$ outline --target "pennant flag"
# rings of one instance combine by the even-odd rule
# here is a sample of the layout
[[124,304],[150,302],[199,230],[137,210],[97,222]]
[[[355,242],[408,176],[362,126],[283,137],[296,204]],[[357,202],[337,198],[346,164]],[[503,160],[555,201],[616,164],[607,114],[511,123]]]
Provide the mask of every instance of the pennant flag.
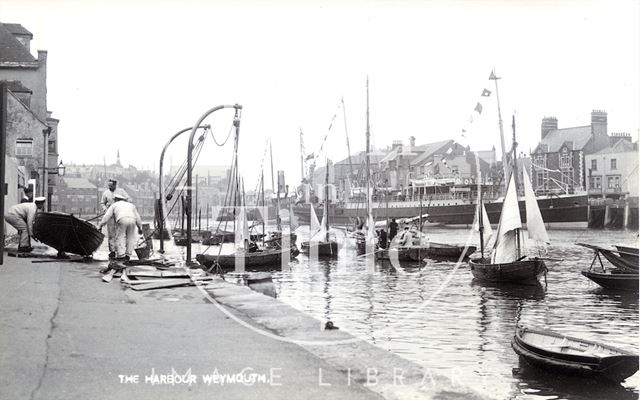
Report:
[[483,109],[481,104],[478,102],[474,110],[478,112],[480,114],[481,114]]
[[314,153],[312,153],[308,155],[305,159],[305,161],[306,161],[310,160],[314,158]]
[[496,80],[501,78],[496,77],[495,73],[493,72],[495,71],[491,71],[491,73],[489,79],[490,80]]
[[491,93],[492,92],[487,89],[483,89],[483,91],[481,95],[483,97],[489,97]]

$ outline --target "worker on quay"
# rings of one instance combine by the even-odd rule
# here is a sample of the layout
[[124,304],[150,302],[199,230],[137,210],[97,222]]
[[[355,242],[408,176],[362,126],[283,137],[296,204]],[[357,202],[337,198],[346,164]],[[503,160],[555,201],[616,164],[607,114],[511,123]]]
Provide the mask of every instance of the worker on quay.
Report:
[[[113,203],[114,205],[114,198],[117,193],[124,198],[122,199],[128,200],[129,196],[123,189],[117,187],[117,180],[113,179],[108,179],[108,188],[103,192],[101,202],[102,211],[104,214]],[[116,257],[116,225],[115,221],[108,221],[107,226],[107,233],[109,253],[109,258],[113,258]]]
[[46,199],[45,197],[37,197],[34,202],[26,202],[17,204],[10,207],[5,216],[5,220],[18,231],[19,239],[18,252],[30,252],[34,249],[31,246],[31,238],[33,235],[33,224],[37,211],[44,211],[44,206]]
[[108,225],[109,221],[115,221],[115,247],[116,259],[123,259],[128,261],[136,245],[139,235],[143,235],[141,218],[136,208],[132,203],[128,202],[126,196],[119,194],[114,194],[114,202],[106,211],[101,221],[98,225],[99,231],[104,225]]

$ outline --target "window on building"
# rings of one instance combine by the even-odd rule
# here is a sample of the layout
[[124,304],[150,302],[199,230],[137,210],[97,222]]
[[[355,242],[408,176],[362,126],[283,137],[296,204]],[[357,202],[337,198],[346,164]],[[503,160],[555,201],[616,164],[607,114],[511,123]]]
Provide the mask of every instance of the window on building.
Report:
[[607,178],[607,188],[610,189],[615,189],[620,187],[620,176],[610,176],[608,177]]
[[48,152],[51,153],[57,153],[56,142],[55,140],[49,140],[48,143]]
[[614,158],[613,157],[610,161],[611,165],[611,170],[616,170],[617,168],[617,160]]
[[562,152],[560,156],[560,167],[563,168],[569,168],[571,165],[571,155],[566,148],[563,148]]
[[591,162],[591,170],[593,171],[597,171],[597,161],[596,159],[592,159]]
[[33,140],[31,139],[17,139],[16,142],[16,156],[32,156],[33,154]]
[[562,171],[561,175],[561,179],[562,183],[568,187],[568,188],[574,186],[572,185],[573,177],[573,169],[568,169],[570,170]]
[[601,189],[602,187],[602,181],[600,176],[590,177],[590,187],[593,189]]

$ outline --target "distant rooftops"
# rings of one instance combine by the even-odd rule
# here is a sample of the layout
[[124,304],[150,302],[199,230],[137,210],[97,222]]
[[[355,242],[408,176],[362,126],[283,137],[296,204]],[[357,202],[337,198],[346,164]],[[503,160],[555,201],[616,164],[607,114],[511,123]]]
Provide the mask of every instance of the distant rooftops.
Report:
[[581,150],[586,146],[592,136],[592,126],[584,126],[582,127],[575,127],[551,130],[540,142],[540,145],[546,145],[546,152],[558,152],[565,143],[572,142],[572,150]]

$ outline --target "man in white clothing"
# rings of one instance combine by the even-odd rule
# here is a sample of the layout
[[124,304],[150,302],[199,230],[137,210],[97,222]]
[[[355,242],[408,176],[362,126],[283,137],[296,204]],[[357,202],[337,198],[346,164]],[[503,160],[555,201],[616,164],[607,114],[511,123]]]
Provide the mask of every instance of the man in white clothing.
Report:
[[98,226],[99,230],[111,220],[115,220],[115,248],[116,258],[128,260],[129,259],[136,244],[137,239],[142,233],[142,222],[139,214],[134,204],[128,202],[124,196],[120,194],[115,194],[114,198],[114,202],[106,211],[101,221]]
[[17,230],[20,238],[19,241],[18,252],[30,252],[32,249],[30,240],[33,234],[33,224],[36,213],[43,210],[46,199],[45,197],[35,198],[35,202],[26,202],[17,204],[10,207],[5,216],[5,220]]
[[[102,211],[106,212],[109,207],[114,203],[114,198],[116,194],[121,195],[127,201],[129,197],[128,194],[122,189],[117,187],[117,180],[113,179],[108,179],[108,188],[103,192],[101,201]],[[112,258],[116,256],[116,225],[115,221],[107,221],[107,233],[109,253],[109,257]]]

